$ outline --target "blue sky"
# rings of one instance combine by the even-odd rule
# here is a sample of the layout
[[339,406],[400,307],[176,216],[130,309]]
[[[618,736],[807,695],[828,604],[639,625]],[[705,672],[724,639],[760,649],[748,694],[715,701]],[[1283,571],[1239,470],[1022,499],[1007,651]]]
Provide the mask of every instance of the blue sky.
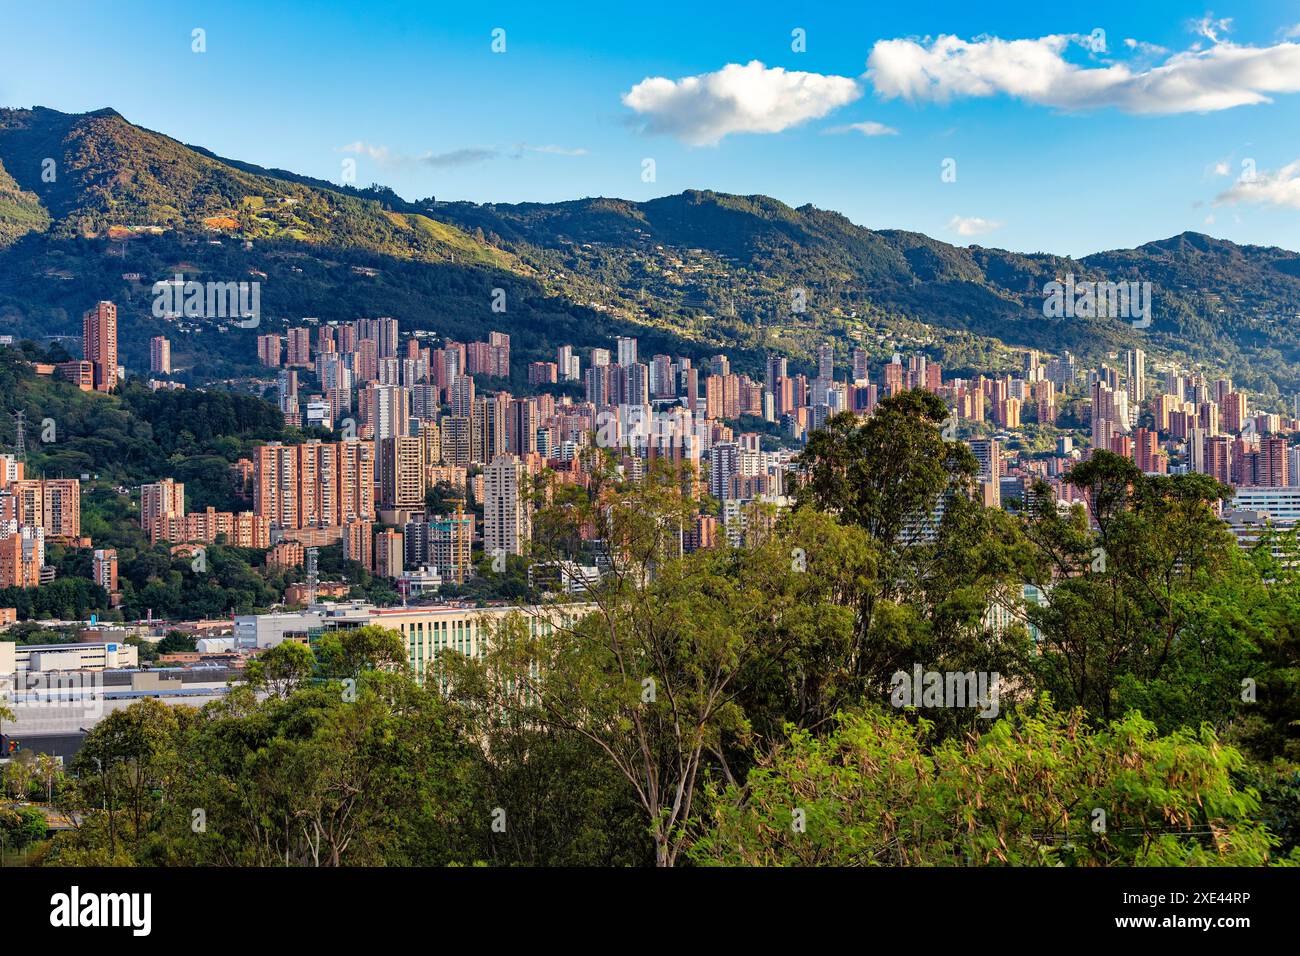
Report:
[[[78,111],[111,106],[134,122],[234,158],[338,181],[352,158],[358,183],[382,182],[405,196],[504,202],[560,200],[595,195],[643,199],[696,187],[770,196],[837,210],[866,227],[915,229],[947,241],[1080,255],[1196,230],[1239,241],[1299,248],[1300,244],[1300,2],[1259,2],[1206,6],[1176,2],[1004,3],[942,3],[823,5],[748,3],[728,7],[661,0],[651,4],[472,5],[420,3],[270,3],[0,2],[0,104]],[[191,51],[195,27],[206,32],[206,53]],[[505,53],[491,50],[495,28],[505,30]],[[805,30],[806,50],[792,50],[794,29]],[[643,160],[654,159],[655,181],[643,181]],[[941,177],[947,159],[955,160],[955,182]]]

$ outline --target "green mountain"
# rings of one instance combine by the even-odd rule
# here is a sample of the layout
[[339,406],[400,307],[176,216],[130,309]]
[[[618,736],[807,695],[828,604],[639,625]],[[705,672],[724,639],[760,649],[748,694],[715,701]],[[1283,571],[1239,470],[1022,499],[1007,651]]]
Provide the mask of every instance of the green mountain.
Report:
[[[1139,247],[1074,259],[944,243],[914,232],[867,229],[834,212],[757,197],[694,191],[644,202],[597,198],[553,204],[485,204],[405,200],[381,186],[362,190],[227,159],[135,126],[110,109],[77,115],[37,108],[0,111],[0,330],[35,336],[77,335],[80,310],[98,297],[118,300],[126,363],[141,366],[149,337],[168,328],[151,314],[151,282],[181,272],[188,278],[261,281],[264,329],[314,316],[327,320],[393,314],[407,326],[457,337],[481,337],[490,327],[513,333],[519,359],[550,358],[557,344],[592,345],[615,334],[638,334],[647,350],[729,351],[741,367],[756,366],[769,348],[803,359],[826,337],[866,344],[883,356],[897,347],[925,346],[954,368],[996,367],[1011,360],[1001,345],[1071,350],[1093,361],[1129,345],[1225,371],[1263,395],[1282,396],[1300,387],[1300,255],[1283,249],[1241,246],[1192,232]],[[1069,274],[1081,279],[1151,282],[1154,322],[1140,331],[1123,319],[1043,317],[1044,285]],[[251,332],[216,326],[187,332],[177,360],[197,377],[232,376],[251,371]],[[493,290],[506,290],[506,312],[492,312]]]
[[[1076,352],[1093,358],[1132,344],[1229,371],[1261,392],[1293,391],[1300,382],[1300,254],[1276,248],[1246,247],[1191,232],[1135,249],[1101,253],[1079,259],[968,246],[957,247],[914,232],[864,229],[837,213],[806,206],[793,209],[771,198],[690,191],[642,203],[595,199],[549,205],[437,204],[433,214],[502,238],[521,260],[539,270],[567,270],[624,291],[634,300],[644,292],[686,329],[697,330],[712,311],[740,337],[759,323],[777,337],[809,321],[820,327],[848,326],[863,318],[892,323],[903,317],[943,329],[967,331],[1015,345]],[[1044,285],[1072,274],[1078,279],[1151,282],[1153,324],[1138,331],[1126,320],[1086,318],[1050,319],[1043,317]],[[793,290],[804,289],[810,320],[790,310]]]

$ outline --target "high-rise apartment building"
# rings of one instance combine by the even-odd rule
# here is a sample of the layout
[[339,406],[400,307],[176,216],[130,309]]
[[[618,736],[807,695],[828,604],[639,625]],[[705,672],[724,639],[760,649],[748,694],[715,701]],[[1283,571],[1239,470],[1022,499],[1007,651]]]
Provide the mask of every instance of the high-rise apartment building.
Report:
[[870,355],[867,350],[859,347],[853,349],[851,355],[853,380],[855,384],[867,384],[869,380],[869,361]]
[[[636,337],[625,337],[619,336],[616,341],[617,345],[617,365],[625,367],[636,364],[638,343]],[[593,360],[593,365],[597,363]]]
[[818,378],[829,382],[834,376],[834,343],[823,343],[817,347]]
[[444,583],[463,584],[471,574],[471,554],[474,526],[474,516],[459,511],[453,515],[437,517],[429,523],[429,562],[436,567]]
[[507,450],[507,424],[509,416],[510,397],[508,393],[500,392],[491,395],[479,396],[473,408],[471,456],[473,462],[486,464]]
[[142,528],[152,541],[160,540],[160,533],[168,519],[185,517],[184,485],[169,478],[152,484],[141,485],[140,523]]
[[528,498],[527,487],[528,474],[522,460],[515,455],[503,454],[495,457],[484,473],[484,550],[488,556],[524,554],[531,536],[531,503]]
[[402,533],[392,529],[384,529],[374,534],[372,572],[379,576],[389,578],[400,577],[404,569],[404,546]]
[[83,315],[83,347],[85,360],[91,363],[94,390],[109,392],[117,385],[118,369],[117,328],[117,309],[111,301],[100,301]]
[[281,335],[272,333],[257,336],[257,351],[259,363],[265,367],[278,368],[281,363]]
[[12,525],[0,527],[0,588],[12,587],[19,588],[38,587],[41,583],[41,569],[44,565],[45,552],[44,548],[45,536],[43,528],[28,526],[17,527]]
[[1123,354],[1126,372],[1126,390],[1129,397],[1129,402],[1132,407],[1138,407],[1145,401],[1146,391],[1145,352],[1141,349],[1127,349]]
[[1286,438],[1278,436],[1269,436],[1261,439],[1255,465],[1254,485],[1272,487],[1286,487],[1295,479],[1289,473],[1288,447]]
[[172,370],[171,361],[171,343],[165,336],[156,336],[151,339],[150,346],[150,369],[154,374],[170,375]]
[[507,451],[522,457],[537,451],[537,433],[540,422],[537,401],[532,398],[520,398],[511,400],[509,408],[507,424]]
[[999,482],[1004,474],[1002,459],[1002,446],[1000,442],[994,439],[971,439],[968,444],[979,465],[979,472],[978,476],[981,481]]
[[373,545],[372,524],[371,520],[353,519],[344,523],[342,536],[343,554],[345,560],[354,561],[369,569],[372,565],[372,549]]
[[14,454],[0,454],[0,490],[5,489],[11,482],[22,480],[24,476],[25,466],[24,462]]
[[359,409],[362,421],[372,426],[374,440],[382,440],[406,434],[408,421],[411,415],[409,390],[403,386],[393,385],[369,385],[359,391]]
[[286,364],[292,367],[312,367],[310,352],[310,329],[303,327],[289,329],[287,335],[287,349]]
[[9,489],[15,498],[17,524],[42,528],[47,538],[71,539],[80,537],[80,483],[78,479],[28,479],[11,483]]
[[1224,484],[1231,484],[1232,460],[1232,439],[1227,436],[1207,436],[1205,447],[1204,460],[1204,472]]
[[467,418],[472,418],[476,397],[476,389],[474,379],[467,375],[457,375],[450,381],[449,392],[449,413],[453,416]]
[[372,521],[374,517],[374,442],[348,439],[337,443],[311,441],[298,445],[267,444],[256,449],[254,457],[254,513],[268,519],[273,527],[289,529],[337,527],[355,518]]
[[399,336],[399,324],[397,319],[390,317],[382,317],[376,320],[375,333],[375,338],[377,342],[379,358],[390,358],[396,356]]
[[385,509],[423,509],[426,489],[425,478],[426,472],[425,441],[418,436],[400,436],[384,439],[379,443],[381,464],[380,499],[381,507]]
[[1243,393],[1237,392],[1230,392],[1219,402],[1223,427],[1227,432],[1235,434],[1241,431],[1246,421],[1248,412],[1247,396]]
[[94,582],[111,595],[116,593],[118,589],[118,561],[116,549],[96,549],[93,553],[92,572]]
[[349,353],[352,364],[352,369],[355,381],[361,386],[378,380],[379,357],[378,352],[378,343],[372,338],[362,338],[357,341],[356,350]]
[[461,416],[446,416],[441,421],[440,445],[442,464],[466,468],[471,462],[472,432],[472,419]]
[[580,381],[580,359],[572,346],[564,345],[557,348],[557,362],[559,377],[561,381]]

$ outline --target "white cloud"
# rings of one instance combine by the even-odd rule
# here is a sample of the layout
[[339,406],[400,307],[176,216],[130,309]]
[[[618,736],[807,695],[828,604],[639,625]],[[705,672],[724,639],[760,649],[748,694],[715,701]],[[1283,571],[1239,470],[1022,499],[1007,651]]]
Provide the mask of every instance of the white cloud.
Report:
[[881,123],[873,121],[866,121],[828,128],[824,132],[828,134],[840,134],[852,132],[858,132],[865,136],[873,137],[877,136],[898,135],[898,130]]
[[1214,45],[1176,53],[1153,67],[1116,63],[1095,67],[1080,66],[1065,59],[1071,45],[1084,42],[1086,37],[1065,34],[1018,40],[983,37],[968,41],[950,35],[921,39],[878,40],[869,57],[867,75],[878,94],[887,99],[943,102],[957,98],[1008,95],[1041,105],[1073,110],[1113,107],[1138,115],[1217,111],[1245,105],[1269,102],[1272,94],[1300,92],[1300,44],[1284,42],[1268,47],[1239,46],[1219,38],[1227,22],[1206,19],[1196,26]]
[[381,166],[396,167],[418,164],[439,168],[444,168],[469,165],[494,158],[500,153],[495,147],[485,147],[463,148],[441,153],[428,152],[417,157],[394,152],[385,145],[377,145],[356,141],[337,149],[341,152],[367,156]]
[[1223,160],[1215,163],[1212,167],[1213,175],[1222,177],[1230,175],[1230,166],[1227,160]]
[[1216,44],[1220,42],[1220,35],[1231,31],[1233,20],[1229,18],[1214,19],[1211,13],[1198,20],[1192,22],[1192,28],[1194,32]]
[[[367,156],[381,166],[394,167],[422,165],[434,168],[452,168],[472,165],[494,159],[506,154],[506,150],[499,146],[468,147],[437,153],[429,152],[419,155],[408,155],[394,152],[384,145],[369,144],[360,140],[338,148],[339,152]],[[521,143],[513,146],[512,158],[519,158],[525,153],[535,153],[575,157],[587,155],[587,150],[580,148],[572,149],[552,144],[537,146]]]
[[1151,56],[1163,55],[1169,52],[1165,47],[1132,38],[1127,38],[1123,41],[1126,47],[1140,54]]
[[1276,206],[1300,210],[1300,159],[1272,172],[1260,172],[1250,178],[1242,178],[1214,199],[1214,205],[1256,204]]
[[337,152],[365,155],[379,163],[384,164],[390,161],[390,153],[388,147],[370,144],[360,141],[356,141],[338,148]]
[[572,157],[585,156],[589,152],[584,148],[568,148],[557,145],[551,144],[536,146],[530,146],[523,144],[521,148],[527,151],[539,153],[565,156]]
[[472,165],[495,158],[501,153],[496,147],[472,147],[458,149],[437,154],[428,153],[416,158],[415,162],[436,168],[448,168]]
[[954,215],[945,227],[950,231],[954,231],[962,236],[975,236],[985,234],[1002,227],[1002,222],[976,217],[963,217]]
[[649,77],[638,83],[622,96],[622,103],[647,119],[644,128],[648,133],[672,135],[690,145],[715,145],[725,136],[735,133],[774,133],[824,115],[860,97],[862,91],[853,78],[771,68],[756,60],[744,65],[732,63],[715,72],[674,80],[663,77]]

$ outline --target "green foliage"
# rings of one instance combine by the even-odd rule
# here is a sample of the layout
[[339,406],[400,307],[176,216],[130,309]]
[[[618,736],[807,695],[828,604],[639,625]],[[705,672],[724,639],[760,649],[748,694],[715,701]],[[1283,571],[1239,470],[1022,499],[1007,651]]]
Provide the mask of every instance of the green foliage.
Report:
[[847,413],[831,417],[825,429],[814,432],[797,462],[806,480],[798,489],[799,509],[825,511],[843,525],[860,530],[874,568],[847,596],[856,608],[852,643],[841,656],[852,681],[849,700],[883,692],[892,674],[921,662],[928,669],[997,671],[1009,677],[1023,673],[1027,665],[1023,633],[994,633],[985,623],[985,611],[1018,589],[1024,578],[1024,547],[1019,530],[1004,513],[986,510],[972,499],[976,462],[965,444],[945,440],[939,426],[948,417],[943,401],[927,391],[911,390],[885,399],[864,423]]
[[1221,728],[1240,709],[1242,680],[1254,673],[1268,605],[1282,595],[1265,587],[1213,509],[1229,491],[1204,475],[1143,476],[1129,460],[1099,451],[1067,477],[1089,496],[1098,531],[1090,533],[1081,510],[1063,517],[1049,494],[1039,494],[1039,506],[1025,527],[1039,567],[1038,579],[1051,596],[1045,606],[1029,610],[1043,637],[1035,667],[1038,683],[1066,706],[1081,706],[1107,722],[1134,708],[1151,715],[1163,731],[1208,721]]
[[695,862],[734,865],[1260,865],[1270,860],[1275,839],[1254,820],[1260,804],[1256,792],[1236,786],[1231,775],[1244,764],[1241,754],[1220,744],[1211,730],[1181,730],[1163,738],[1136,712],[1100,731],[1090,731],[1082,712],[1058,713],[1047,702],[1038,711],[1000,720],[983,736],[928,743],[928,723],[913,724],[872,709],[840,714],[835,729],[821,739],[805,731],[793,731],[789,742],[750,773],[745,787],[709,788],[704,829],[689,850]]
[[169,631],[157,644],[157,650],[160,655],[196,651],[197,644],[195,636],[181,631]]
[[251,688],[286,698],[297,688],[305,685],[316,671],[316,657],[307,645],[285,640],[262,653],[247,667],[246,680]]
[[407,645],[399,632],[374,625],[326,632],[319,640],[315,648],[315,656],[319,663],[322,676],[341,679],[350,678],[355,679],[368,670],[404,671],[408,666]]
[[0,839],[8,849],[22,849],[37,841],[45,839],[49,829],[45,816],[38,808],[26,806],[12,808],[0,806]]
[[24,619],[87,620],[94,612],[102,612],[108,608],[108,595],[103,589],[87,578],[63,578],[34,588],[0,588],[0,606],[16,607],[19,617]]

